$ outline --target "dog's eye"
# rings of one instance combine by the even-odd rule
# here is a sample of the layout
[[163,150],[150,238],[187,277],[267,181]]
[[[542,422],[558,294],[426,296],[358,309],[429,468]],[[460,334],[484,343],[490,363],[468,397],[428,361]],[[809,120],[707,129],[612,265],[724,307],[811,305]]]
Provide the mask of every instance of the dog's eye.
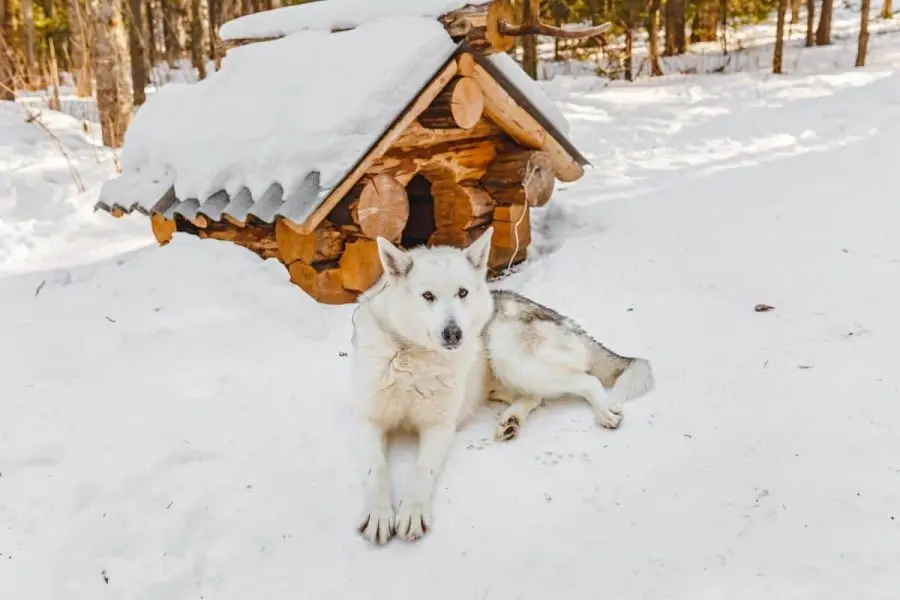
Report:
[[459,298],[465,298],[468,294],[468,290],[464,288],[459,288],[458,293],[459,294],[457,294]]
[[436,298],[435,297],[433,293],[429,291],[427,291],[422,294],[422,297],[428,302],[434,302]]

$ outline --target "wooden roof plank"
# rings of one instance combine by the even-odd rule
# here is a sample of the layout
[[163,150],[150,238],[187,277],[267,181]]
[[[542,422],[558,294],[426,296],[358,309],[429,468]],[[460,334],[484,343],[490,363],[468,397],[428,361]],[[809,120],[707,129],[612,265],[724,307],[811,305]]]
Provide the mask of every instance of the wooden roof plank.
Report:
[[555,176],[564,183],[578,180],[584,173],[582,164],[590,164],[574,147],[565,135],[558,131],[527,98],[524,94],[516,94],[514,85],[508,82],[500,71],[479,55],[463,54],[460,58],[465,70],[470,71],[470,76],[478,82],[484,95],[485,111],[507,134],[523,145],[548,152],[552,160]]

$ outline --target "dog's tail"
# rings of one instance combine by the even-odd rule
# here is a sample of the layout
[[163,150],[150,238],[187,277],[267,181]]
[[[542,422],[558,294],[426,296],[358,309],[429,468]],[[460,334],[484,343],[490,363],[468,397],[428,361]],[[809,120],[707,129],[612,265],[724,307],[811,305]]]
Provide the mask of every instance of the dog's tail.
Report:
[[592,350],[591,373],[598,378],[606,389],[611,391],[616,398],[616,402],[623,402],[641,397],[648,393],[654,388],[655,382],[651,366],[648,360],[642,358],[624,357],[617,354],[597,343]]

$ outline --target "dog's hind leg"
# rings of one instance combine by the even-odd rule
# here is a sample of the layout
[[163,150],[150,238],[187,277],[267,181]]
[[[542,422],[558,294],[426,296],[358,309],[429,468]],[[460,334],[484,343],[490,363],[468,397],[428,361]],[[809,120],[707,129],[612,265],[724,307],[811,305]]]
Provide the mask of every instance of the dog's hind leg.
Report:
[[387,437],[381,429],[373,424],[367,423],[364,428],[364,439],[368,470],[365,479],[365,490],[366,512],[358,529],[365,538],[374,544],[383,544],[390,540],[394,533],[394,513],[392,503],[391,484],[386,453],[387,445]]
[[530,395],[522,395],[510,400],[503,398],[503,401],[507,401],[511,404],[500,414],[499,421],[495,433],[495,438],[499,441],[509,441],[516,438],[527,416],[536,408],[541,404],[541,398]]
[[565,390],[563,394],[572,394],[584,397],[592,407],[597,423],[603,427],[610,429],[618,428],[623,418],[623,409],[621,405],[610,403],[609,394],[598,378],[587,374],[577,373],[563,376],[560,387],[561,390]]
[[597,423],[605,428],[614,429],[618,427],[622,419],[622,406],[614,401],[616,397],[608,392],[597,377],[584,372],[579,372],[537,360],[529,360],[519,364],[512,361],[505,361],[502,365],[498,360],[495,364],[495,371],[501,380],[506,382],[503,387],[515,385],[519,389],[527,390],[528,394],[538,398],[554,398],[569,395],[573,395],[585,398],[592,407]]

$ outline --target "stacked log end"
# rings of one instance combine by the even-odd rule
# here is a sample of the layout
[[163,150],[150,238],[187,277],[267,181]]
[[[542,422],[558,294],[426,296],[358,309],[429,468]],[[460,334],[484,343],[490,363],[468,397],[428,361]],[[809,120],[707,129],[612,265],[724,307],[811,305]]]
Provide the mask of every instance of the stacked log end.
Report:
[[457,129],[470,130],[478,124],[482,117],[484,106],[484,101],[479,84],[469,77],[456,77],[440,93],[431,104],[418,118],[418,122],[424,127],[430,129]]
[[341,269],[337,267],[323,268],[309,265],[302,261],[297,261],[288,265],[291,281],[303,289],[306,293],[319,302],[325,304],[345,304],[353,302],[356,298],[356,294],[343,288]]
[[176,230],[176,224],[174,220],[166,219],[162,214],[156,213],[151,216],[151,229],[159,245],[164,246],[170,242]]
[[373,240],[360,238],[347,244],[339,263],[342,276],[342,284],[344,288],[356,293],[360,293],[368,289],[382,276],[383,268],[378,253],[377,243]]
[[399,243],[409,215],[409,204],[407,194],[403,184],[390,175],[384,174],[380,174],[366,178],[362,184],[357,203],[351,214],[354,222],[358,224],[363,234],[372,239],[381,236],[395,243]]
[[489,166],[482,180],[484,187],[498,203],[543,206],[550,200],[554,187],[554,173],[550,157],[545,151],[522,150],[500,154]]
[[484,3],[474,2],[462,8],[443,15],[440,19],[449,35],[457,42],[465,40],[470,48],[484,54],[509,51],[515,44],[516,37],[501,34],[499,30],[500,21],[515,22],[517,18],[515,10],[509,0],[494,0],[488,4]]

